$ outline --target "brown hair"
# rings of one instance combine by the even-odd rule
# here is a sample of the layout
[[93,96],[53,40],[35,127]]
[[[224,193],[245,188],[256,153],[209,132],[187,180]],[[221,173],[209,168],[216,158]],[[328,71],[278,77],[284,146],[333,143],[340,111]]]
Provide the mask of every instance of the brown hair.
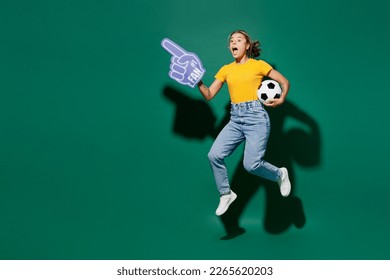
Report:
[[242,34],[245,38],[248,43],[249,41],[250,46],[248,50],[247,51],[247,56],[252,58],[260,56],[261,52],[260,43],[258,40],[252,41],[249,35],[246,31],[242,30],[236,30],[231,33],[228,38],[228,42],[230,42],[230,40],[233,34],[238,33]]

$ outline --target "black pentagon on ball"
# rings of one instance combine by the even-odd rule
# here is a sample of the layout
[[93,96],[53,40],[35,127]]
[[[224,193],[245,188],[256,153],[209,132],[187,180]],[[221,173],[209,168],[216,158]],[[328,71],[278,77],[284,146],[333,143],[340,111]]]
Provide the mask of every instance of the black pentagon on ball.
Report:
[[261,93],[261,99],[263,100],[267,100],[268,97],[266,93]]
[[272,82],[271,82],[267,84],[267,87],[270,89],[274,89],[275,88],[275,84]]
[[276,94],[274,98],[277,99],[279,99],[281,95],[280,94]]

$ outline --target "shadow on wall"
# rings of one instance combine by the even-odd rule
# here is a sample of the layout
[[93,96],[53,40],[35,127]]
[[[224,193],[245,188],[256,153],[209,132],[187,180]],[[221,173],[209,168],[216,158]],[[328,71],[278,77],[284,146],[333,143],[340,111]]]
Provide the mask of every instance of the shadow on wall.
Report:
[[[303,228],[306,222],[302,201],[293,192],[298,186],[292,162],[304,167],[312,167],[320,165],[320,135],[318,126],[314,120],[291,102],[287,101],[282,106],[275,109],[266,108],[271,120],[271,133],[269,139],[265,159],[276,166],[287,167],[293,188],[291,194],[286,198],[281,196],[277,184],[250,174],[243,168],[242,159],[231,177],[231,185],[238,196],[236,201],[230,206],[228,211],[220,217],[226,232],[226,236],[222,237],[223,240],[231,239],[244,233],[245,229],[240,226],[240,217],[249,201],[254,194],[260,187],[264,187],[266,192],[266,201],[264,225],[265,230],[272,234],[278,234],[283,232],[293,225],[297,228]],[[173,132],[185,138],[202,140],[209,136],[215,139],[219,132],[230,119],[230,104],[227,104],[224,119],[217,125],[215,115],[206,101],[191,98],[173,87],[168,86],[163,89],[163,95],[176,106],[176,113],[173,126]],[[292,128],[286,131],[283,130],[286,118],[292,118],[306,126],[308,130],[300,128]]]

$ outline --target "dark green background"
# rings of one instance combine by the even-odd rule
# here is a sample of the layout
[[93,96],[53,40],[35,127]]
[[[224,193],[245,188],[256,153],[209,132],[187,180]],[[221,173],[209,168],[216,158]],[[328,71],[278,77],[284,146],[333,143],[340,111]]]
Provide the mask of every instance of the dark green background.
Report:
[[[1,0],[0,8],[0,259],[390,259],[390,215],[389,145],[388,104],[390,100],[386,82],[389,74],[389,6],[385,0],[361,1],[334,0],[262,1],[143,1],[139,0],[117,1],[101,0],[43,1]],[[247,233],[231,240],[220,240],[226,234],[221,220],[214,215],[218,197],[206,155],[214,139],[199,128],[210,123],[205,114],[207,107],[215,115],[216,126],[224,117],[228,96],[226,86],[208,106],[204,104],[197,90],[177,84],[168,77],[170,57],[159,44],[166,36],[199,55],[207,71],[204,81],[209,84],[217,70],[232,59],[226,47],[228,33],[238,28],[243,29],[262,42],[264,59],[276,66],[292,83],[289,100],[318,130],[319,137],[297,150],[302,154],[315,152],[313,161],[302,165],[297,160],[290,162],[294,179],[294,197],[301,201],[305,218],[298,227],[276,218],[291,214],[288,209],[276,207],[276,215],[266,215],[265,205],[271,202],[265,187],[256,188],[238,221]],[[309,131],[311,126],[288,116],[281,131]],[[241,148],[226,162],[232,175],[240,163]],[[293,152],[292,142],[281,140],[284,152]],[[175,94],[184,102],[174,103],[166,94]],[[241,180],[237,190],[245,190],[248,180]],[[178,105],[193,109],[178,114]]]

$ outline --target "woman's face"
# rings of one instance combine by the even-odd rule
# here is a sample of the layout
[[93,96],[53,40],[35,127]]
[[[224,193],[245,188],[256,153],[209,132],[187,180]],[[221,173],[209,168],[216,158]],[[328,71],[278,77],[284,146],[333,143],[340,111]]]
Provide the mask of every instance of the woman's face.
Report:
[[234,33],[231,37],[230,39],[229,48],[233,56],[236,60],[239,59],[243,58],[246,54],[246,52],[249,48],[249,42],[247,42],[245,37],[243,34],[239,33]]

